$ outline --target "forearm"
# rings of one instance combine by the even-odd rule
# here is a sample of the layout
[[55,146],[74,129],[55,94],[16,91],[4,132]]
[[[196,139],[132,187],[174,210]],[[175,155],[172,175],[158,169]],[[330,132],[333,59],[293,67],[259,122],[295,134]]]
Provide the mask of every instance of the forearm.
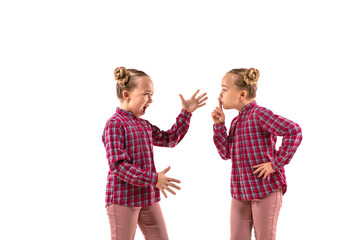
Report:
[[214,143],[216,147],[221,158],[225,160],[230,159],[229,147],[228,138],[225,125],[226,124],[223,123],[219,124],[214,124],[213,129],[214,133],[213,137]]
[[298,124],[294,123],[292,127],[288,130],[289,134],[283,136],[283,140],[281,145],[276,153],[276,155],[271,164],[274,170],[276,170],[283,167],[287,164],[289,164],[294,155],[302,140],[302,132],[300,127]]
[[152,125],[153,133],[153,144],[157,146],[170,147],[175,147],[184,137],[188,131],[192,114],[184,110],[181,110],[181,112],[176,119],[176,123],[172,126],[170,130],[166,131],[162,131],[158,128],[156,126]]
[[155,186],[157,181],[157,173],[155,172],[151,172],[143,170],[134,165],[124,161],[118,167],[114,167],[110,168],[112,172],[117,178],[121,179],[121,180],[133,185],[142,187],[151,186]]

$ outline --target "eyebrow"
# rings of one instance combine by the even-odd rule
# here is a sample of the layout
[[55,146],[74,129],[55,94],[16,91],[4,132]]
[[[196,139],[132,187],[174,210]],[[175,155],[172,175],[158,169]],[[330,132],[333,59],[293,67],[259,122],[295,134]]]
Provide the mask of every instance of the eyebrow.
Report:
[[225,85],[220,85],[223,87],[228,87]]

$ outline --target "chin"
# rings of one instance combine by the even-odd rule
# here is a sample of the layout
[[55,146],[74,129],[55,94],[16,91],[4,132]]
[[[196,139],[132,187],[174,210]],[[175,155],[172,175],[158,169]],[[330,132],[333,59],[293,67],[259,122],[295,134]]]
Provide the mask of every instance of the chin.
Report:
[[144,115],[145,115],[146,110],[145,112],[146,109],[142,109],[139,111],[139,115],[138,113],[139,117],[140,117]]

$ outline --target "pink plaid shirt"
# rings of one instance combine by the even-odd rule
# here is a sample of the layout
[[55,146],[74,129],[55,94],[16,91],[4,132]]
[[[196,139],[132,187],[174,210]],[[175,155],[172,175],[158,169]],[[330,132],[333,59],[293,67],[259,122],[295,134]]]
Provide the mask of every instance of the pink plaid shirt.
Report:
[[155,186],[157,182],[157,174],[153,158],[153,146],[173,147],[180,142],[188,131],[191,115],[192,114],[182,110],[171,129],[167,131],[162,131],[157,127],[151,124],[149,121],[139,118],[138,119],[130,112],[117,108],[116,113],[107,121],[102,138],[106,151],[109,167],[106,190],[106,206],[112,204],[116,204],[135,207],[148,206],[160,201],[160,196],[159,191]]
[[[240,200],[249,200],[263,198],[281,186],[285,194],[287,186],[284,168],[284,166],[289,163],[299,145],[302,139],[302,133],[299,125],[287,119],[275,114],[271,111],[263,107],[258,106],[255,100],[245,106],[240,114],[234,118],[231,124],[229,136],[224,123],[216,125],[214,125],[214,142],[222,159],[226,160],[232,158],[231,187],[231,194],[233,198]],[[270,162],[275,172],[270,174],[266,179],[258,178],[253,173],[254,169],[253,166],[268,162]],[[275,147],[277,136],[282,136],[283,138],[281,146],[277,151]]]

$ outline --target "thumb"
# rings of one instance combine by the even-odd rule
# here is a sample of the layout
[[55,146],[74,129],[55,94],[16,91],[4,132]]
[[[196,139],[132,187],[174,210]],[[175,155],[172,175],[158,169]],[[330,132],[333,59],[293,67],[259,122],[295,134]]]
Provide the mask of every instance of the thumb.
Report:
[[165,174],[170,170],[170,166],[169,166],[162,171],[161,172]]
[[183,94],[179,94],[179,96],[182,102],[186,101],[185,100],[182,95]]

